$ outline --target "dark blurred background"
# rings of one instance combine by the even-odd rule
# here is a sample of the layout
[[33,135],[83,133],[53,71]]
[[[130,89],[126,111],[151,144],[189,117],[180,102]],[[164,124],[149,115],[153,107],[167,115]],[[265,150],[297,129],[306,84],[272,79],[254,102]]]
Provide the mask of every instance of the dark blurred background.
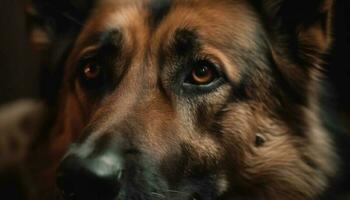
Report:
[[335,97],[334,99],[337,110],[346,117],[346,125],[350,126],[350,86],[350,0],[337,0],[336,3],[334,19],[334,45],[329,58],[327,69],[328,73],[328,77],[333,87]]
[[37,64],[36,57],[31,49],[29,45],[25,9],[25,0],[0,0],[0,70],[0,104],[24,97],[38,97],[39,93],[39,65]]

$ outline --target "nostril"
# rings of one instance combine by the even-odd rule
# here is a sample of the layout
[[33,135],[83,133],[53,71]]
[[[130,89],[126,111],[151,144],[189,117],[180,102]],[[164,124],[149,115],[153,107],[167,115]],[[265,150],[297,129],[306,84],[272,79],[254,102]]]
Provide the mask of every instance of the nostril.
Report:
[[111,163],[105,163],[97,159],[93,160],[82,159],[77,156],[67,156],[62,162],[58,170],[56,183],[58,187],[62,192],[64,198],[72,200],[77,200],[82,199],[86,200],[93,199],[114,199],[118,194],[120,185],[118,177],[118,173],[121,173],[121,169],[117,167],[111,165]]

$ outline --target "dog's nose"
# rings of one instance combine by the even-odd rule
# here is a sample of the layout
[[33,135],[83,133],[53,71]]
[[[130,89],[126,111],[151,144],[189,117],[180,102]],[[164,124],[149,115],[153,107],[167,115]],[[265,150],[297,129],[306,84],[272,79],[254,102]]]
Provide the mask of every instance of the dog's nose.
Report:
[[68,155],[62,162],[58,170],[57,177],[57,186],[62,192],[65,199],[74,200],[79,200],[81,199],[88,200],[105,199],[103,200],[115,199],[118,194],[123,170],[123,163],[114,154],[113,156],[105,155],[94,158],[82,158],[76,155]]

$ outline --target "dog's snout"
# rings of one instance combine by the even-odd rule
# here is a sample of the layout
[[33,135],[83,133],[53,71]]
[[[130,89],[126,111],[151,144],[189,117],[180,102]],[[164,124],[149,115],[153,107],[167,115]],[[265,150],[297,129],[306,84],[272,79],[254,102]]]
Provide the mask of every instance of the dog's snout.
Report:
[[77,200],[82,199],[86,200],[93,199],[114,199],[118,195],[123,169],[123,162],[118,157],[106,154],[108,155],[99,156],[94,158],[82,158],[76,155],[69,155],[63,160],[58,170],[57,179],[57,185],[66,199]]

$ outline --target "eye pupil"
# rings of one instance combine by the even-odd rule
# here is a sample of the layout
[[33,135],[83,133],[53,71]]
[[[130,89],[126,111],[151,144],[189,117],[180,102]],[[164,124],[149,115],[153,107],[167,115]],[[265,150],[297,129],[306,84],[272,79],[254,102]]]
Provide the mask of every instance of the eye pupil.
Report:
[[196,75],[199,77],[204,77],[208,75],[209,71],[208,67],[207,66],[203,66],[203,67],[196,68],[195,72],[195,76]]

